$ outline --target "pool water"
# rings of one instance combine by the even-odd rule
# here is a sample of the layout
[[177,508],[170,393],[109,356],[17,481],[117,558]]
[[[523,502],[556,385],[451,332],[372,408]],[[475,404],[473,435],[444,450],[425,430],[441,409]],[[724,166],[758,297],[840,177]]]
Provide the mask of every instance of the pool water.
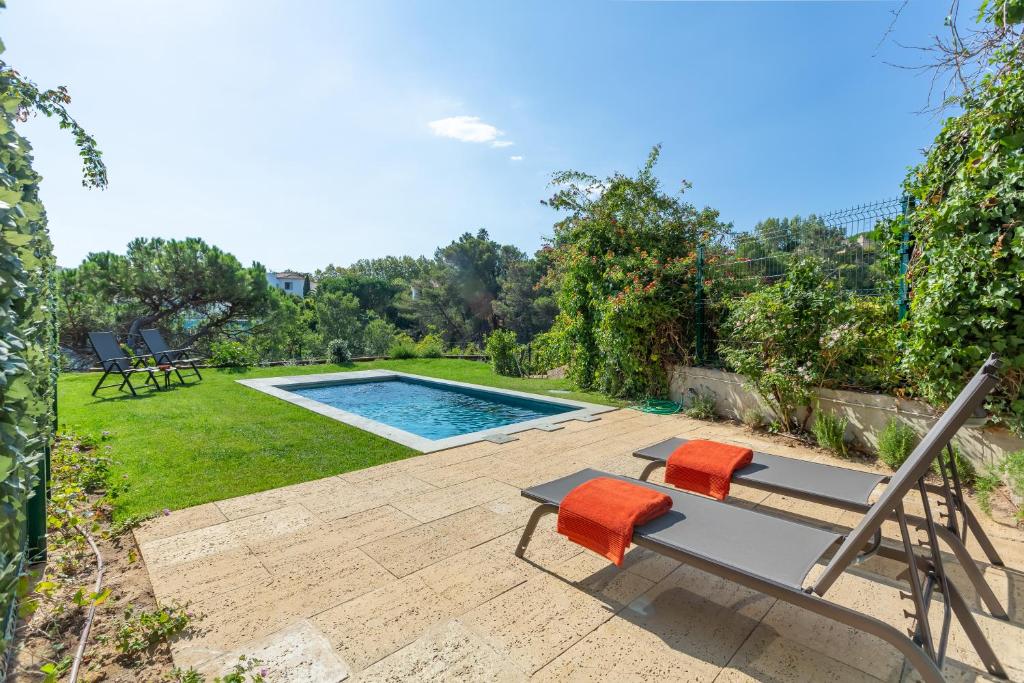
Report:
[[476,390],[402,378],[385,381],[355,382],[291,389],[291,393],[430,439],[440,439],[518,423],[577,410],[576,407]]

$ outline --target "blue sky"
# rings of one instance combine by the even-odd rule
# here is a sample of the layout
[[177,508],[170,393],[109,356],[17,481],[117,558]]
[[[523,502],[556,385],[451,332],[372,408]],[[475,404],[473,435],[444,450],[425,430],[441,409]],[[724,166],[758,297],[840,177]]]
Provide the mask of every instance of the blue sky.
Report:
[[[388,254],[430,254],[465,231],[486,227],[495,239],[533,252],[557,216],[539,201],[551,195],[550,173],[572,168],[600,175],[637,169],[654,143],[664,144],[659,176],[672,189],[684,178],[694,182],[688,200],[717,208],[740,229],[766,216],[825,211],[898,194],[900,181],[938,129],[939,121],[924,113],[928,79],[884,63],[915,58],[891,43],[878,48],[898,2],[611,3],[369,2],[360,3],[209,0],[155,3],[132,0],[11,0],[0,18],[6,60],[42,86],[69,85],[75,116],[98,138],[110,170],[110,188],[102,192],[83,189],[72,139],[42,116],[22,126],[33,142],[59,263],[73,266],[91,250],[122,250],[133,236],[202,237],[249,262],[305,270]],[[942,29],[943,3],[918,0],[906,8],[891,38],[918,45]]]

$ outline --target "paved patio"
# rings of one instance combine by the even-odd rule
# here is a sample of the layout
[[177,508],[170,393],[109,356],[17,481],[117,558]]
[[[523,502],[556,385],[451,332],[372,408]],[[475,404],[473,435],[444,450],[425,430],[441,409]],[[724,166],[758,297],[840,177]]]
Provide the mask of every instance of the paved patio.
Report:
[[[334,477],[186,509],[149,522],[135,532],[159,600],[189,602],[200,615],[197,633],[173,645],[175,664],[213,675],[224,673],[243,654],[259,657],[270,672],[269,681],[535,680],[670,681],[913,681],[897,652],[883,642],[710,575],[634,547],[621,570],[555,534],[550,515],[535,536],[524,563],[512,554],[533,505],[519,496],[519,489],[587,467],[636,476],[644,464],[629,455],[636,448],[676,434],[720,438],[793,457],[835,462],[817,451],[765,441],[736,426],[621,410],[593,422],[571,422],[554,432],[530,431],[509,444],[478,443]],[[1012,615],[1009,623],[986,617],[972,594],[980,623],[1013,679],[1024,682],[1024,534],[987,521],[994,542],[1011,570],[986,567],[986,576]],[[838,602],[904,626],[896,564],[874,559],[845,574],[828,595]],[[857,515],[733,486],[735,504],[791,512],[826,524],[853,525]],[[946,677],[955,681],[982,679],[982,666],[954,621]]]

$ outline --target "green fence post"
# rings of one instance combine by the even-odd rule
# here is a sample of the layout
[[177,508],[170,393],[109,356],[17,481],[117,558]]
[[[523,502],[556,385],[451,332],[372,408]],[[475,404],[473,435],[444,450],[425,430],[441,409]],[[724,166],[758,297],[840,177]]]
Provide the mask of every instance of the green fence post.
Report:
[[902,200],[901,215],[902,232],[900,250],[900,278],[898,303],[899,313],[899,320],[903,320],[907,316],[909,305],[909,289],[906,276],[909,268],[910,253],[911,251],[908,218],[913,206],[913,201],[911,197],[905,195]]
[[32,497],[26,502],[27,541],[26,556],[29,563],[45,561],[47,553],[46,534],[47,480],[46,463],[49,456],[49,445],[47,444],[44,455],[37,462],[37,480]]
[[703,365],[705,358],[704,284],[704,246],[702,242],[697,245],[696,262],[695,305],[696,343],[696,362],[698,366]]

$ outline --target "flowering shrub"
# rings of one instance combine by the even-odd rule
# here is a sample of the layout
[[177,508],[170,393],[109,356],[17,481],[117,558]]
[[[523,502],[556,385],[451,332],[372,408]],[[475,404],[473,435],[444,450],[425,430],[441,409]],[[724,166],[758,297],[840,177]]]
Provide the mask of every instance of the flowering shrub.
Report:
[[611,395],[638,397],[666,394],[668,365],[693,359],[695,331],[691,314],[695,300],[696,246],[699,240],[713,241],[727,228],[719,221],[718,212],[709,208],[699,210],[675,196],[663,193],[653,172],[660,150],[656,146],[635,178],[617,174],[604,180],[574,171],[556,174],[552,182],[562,188],[547,202],[552,208],[569,214],[555,225],[552,254],[560,312],[553,327],[568,366],[568,377],[582,388],[597,388]]
[[[746,377],[752,387],[773,409],[785,429],[804,428],[811,411],[811,390],[824,386],[839,387],[857,383],[874,387],[891,386],[896,382],[894,348],[890,331],[896,314],[890,299],[860,297],[843,290],[839,282],[824,269],[821,261],[814,257],[804,257],[791,264],[785,277],[779,282],[732,301],[728,306],[728,315],[720,330],[719,353],[730,368]],[[798,423],[795,416],[800,408],[807,409],[806,417]]]

